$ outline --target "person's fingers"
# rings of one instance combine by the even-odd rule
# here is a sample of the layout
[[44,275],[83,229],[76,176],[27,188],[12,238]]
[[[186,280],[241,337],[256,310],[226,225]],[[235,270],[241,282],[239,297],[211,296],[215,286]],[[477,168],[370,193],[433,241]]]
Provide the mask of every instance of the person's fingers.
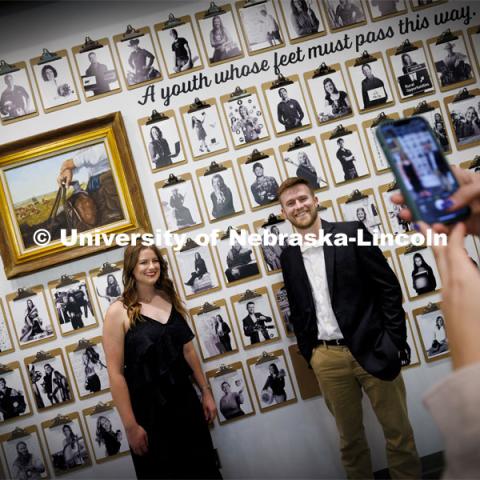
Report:
[[474,182],[473,183],[477,180],[476,173],[470,171],[459,167],[455,165],[451,166],[452,171],[458,182],[461,186],[467,184]]
[[466,227],[463,222],[459,222],[454,227],[449,237],[449,243],[447,249],[447,256],[448,268],[452,277],[455,276],[462,275],[464,271],[465,266],[471,263],[467,252],[464,245],[466,231]]
[[397,204],[401,205],[405,203],[405,200],[403,194],[399,192],[392,194],[390,198],[392,202]]
[[413,216],[410,210],[405,208],[400,210],[399,215],[402,219],[408,222],[410,222],[413,220]]
[[474,200],[480,200],[480,182],[464,184],[460,189],[455,192],[446,202],[449,207],[448,210],[454,210],[459,208],[470,204]]

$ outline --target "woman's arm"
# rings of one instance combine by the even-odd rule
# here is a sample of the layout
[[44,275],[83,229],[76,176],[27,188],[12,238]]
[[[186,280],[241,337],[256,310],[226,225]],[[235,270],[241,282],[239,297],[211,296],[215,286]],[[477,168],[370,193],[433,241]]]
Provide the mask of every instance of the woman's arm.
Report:
[[205,417],[208,423],[212,423],[217,414],[217,411],[213,397],[209,386],[202,371],[199,359],[191,340],[183,346],[183,352],[185,359],[193,371],[193,375],[196,382],[202,392],[202,401]]
[[126,310],[121,302],[117,301],[112,304],[107,311],[104,324],[103,335],[103,343],[106,359],[112,396],[119,413],[127,434],[128,441],[135,454],[140,455],[144,455],[148,450],[148,441],[146,432],[137,422],[132,407],[127,384],[124,375],[124,340],[125,336],[124,327],[124,323],[127,319],[127,315]]

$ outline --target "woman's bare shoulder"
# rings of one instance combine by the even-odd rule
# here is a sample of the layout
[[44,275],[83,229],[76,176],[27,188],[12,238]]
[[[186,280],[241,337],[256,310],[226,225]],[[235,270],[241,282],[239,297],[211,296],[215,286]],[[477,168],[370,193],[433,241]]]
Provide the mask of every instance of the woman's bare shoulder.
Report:
[[105,321],[112,321],[123,322],[126,317],[128,317],[127,313],[127,309],[120,298],[112,303],[109,307],[106,313]]

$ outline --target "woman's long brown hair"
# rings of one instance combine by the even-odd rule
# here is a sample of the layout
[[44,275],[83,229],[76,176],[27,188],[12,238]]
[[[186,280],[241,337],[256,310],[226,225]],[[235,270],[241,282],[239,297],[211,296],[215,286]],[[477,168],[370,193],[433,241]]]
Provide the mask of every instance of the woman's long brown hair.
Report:
[[140,243],[139,244],[127,247],[124,254],[124,265],[123,276],[124,290],[122,298],[122,302],[127,309],[130,327],[134,326],[137,321],[141,321],[140,311],[141,307],[136,286],[136,282],[133,271],[137,264],[140,253],[146,249],[152,250],[156,255],[160,263],[160,275],[154,287],[164,293],[177,311],[186,317],[186,311],[182,302],[175,289],[173,282],[168,276],[168,265],[162,256],[160,250],[155,246],[145,246]]

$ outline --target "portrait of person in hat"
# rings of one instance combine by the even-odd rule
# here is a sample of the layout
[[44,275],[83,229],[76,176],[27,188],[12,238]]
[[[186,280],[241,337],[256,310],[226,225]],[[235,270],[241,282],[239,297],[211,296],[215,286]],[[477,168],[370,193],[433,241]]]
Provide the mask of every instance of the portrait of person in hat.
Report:
[[155,56],[152,52],[140,46],[140,38],[134,38],[129,40],[128,45],[132,50],[128,58],[127,77],[127,81],[129,85],[137,84],[146,81],[151,80],[160,76],[160,71],[153,65],[156,61]]
[[441,61],[436,62],[436,68],[440,76],[440,81],[442,86],[450,85],[470,79],[472,76],[472,68],[467,54],[460,51],[462,49],[459,43],[450,41],[443,44],[444,55]]
[[261,162],[256,162],[253,166],[253,171],[256,177],[256,178],[250,188],[253,196],[258,205],[265,205],[277,200],[278,196],[278,184],[276,180],[273,176],[264,176],[264,168]]

